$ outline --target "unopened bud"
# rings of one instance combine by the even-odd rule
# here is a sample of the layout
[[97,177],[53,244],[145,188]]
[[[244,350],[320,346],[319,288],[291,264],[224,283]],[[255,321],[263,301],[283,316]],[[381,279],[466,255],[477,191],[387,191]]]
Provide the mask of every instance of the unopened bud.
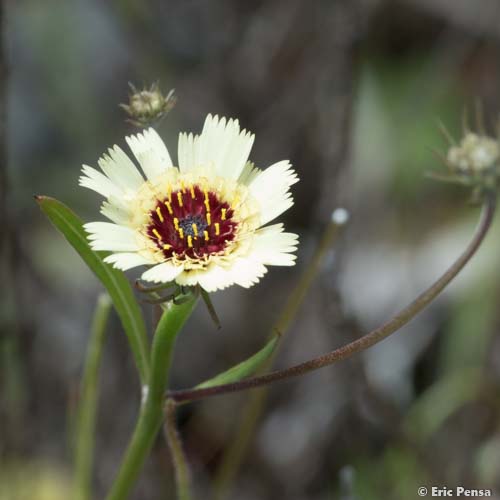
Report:
[[167,113],[172,109],[176,101],[173,88],[165,97],[160,91],[158,83],[154,83],[149,89],[145,89],[138,91],[131,83],[130,85],[132,92],[129,97],[129,104],[120,104],[120,107],[126,111],[129,116],[129,122],[139,127],[145,127],[164,118]]
[[490,137],[476,134],[469,131],[458,145],[450,148],[447,155],[447,162],[450,168],[458,173],[465,174],[480,174],[491,169],[497,165],[500,155],[500,151],[498,142]]

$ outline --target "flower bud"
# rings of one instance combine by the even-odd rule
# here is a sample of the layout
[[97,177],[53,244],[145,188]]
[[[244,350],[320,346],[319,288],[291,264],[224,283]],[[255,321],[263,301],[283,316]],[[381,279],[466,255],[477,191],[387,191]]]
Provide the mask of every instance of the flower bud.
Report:
[[427,175],[435,180],[458,184],[472,188],[472,202],[481,202],[486,194],[495,191],[500,191],[500,141],[486,134],[480,120],[478,120],[480,132],[473,132],[465,125],[464,134],[458,145],[442,125],[441,129],[444,135],[448,140],[450,145],[446,154],[437,153],[448,168],[448,172],[431,172]]
[[480,175],[490,170],[497,165],[500,154],[500,150],[498,142],[490,137],[476,134],[477,133],[468,132],[457,146],[452,146],[449,150],[447,156],[447,162],[450,168],[457,173],[464,174]]
[[172,109],[176,101],[173,88],[165,97],[159,89],[158,83],[154,83],[149,89],[144,89],[139,91],[132,85],[130,85],[132,93],[129,97],[129,104],[120,104],[120,107],[126,111],[129,116],[129,122],[139,127],[146,127],[164,118],[167,113]]

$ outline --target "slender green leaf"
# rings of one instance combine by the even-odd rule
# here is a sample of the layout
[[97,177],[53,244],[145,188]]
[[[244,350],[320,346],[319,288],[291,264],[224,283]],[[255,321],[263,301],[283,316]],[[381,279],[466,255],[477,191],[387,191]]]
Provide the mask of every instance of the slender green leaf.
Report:
[[42,210],[56,228],[60,231],[102,283],[109,293],[129,340],[142,383],[147,384],[149,373],[149,364],[148,343],[145,325],[140,309],[135,298],[130,284],[122,272],[103,262],[103,258],[108,254],[104,252],[97,252],[91,249],[81,220],[74,212],[62,203],[55,199],[43,196],[37,196],[36,199]]
[[275,334],[271,340],[260,350],[248,359],[240,363],[210,379],[196,386],[196,388],[206,388],[229,383],[236,382],[255,373],[264,362],[270,357],[277,345],[280,338],[280,334]]
[[458,370],[448,375],[434,384],[422,394],[409,410],[404,423],[404,429],[412,439],[416,439],[418,443],[423,443],[432,437],[452,414],[476,397],[480,390],[482,375],[479,369],[472,367]]
[[82,500],[90,500],[92,496],[92,469],[95,433],[95,427],[98,398],[98,380],[107,323],[111,306],[111,300],[108,294],[104,292],[99,296],[92,324],[90,337],[88,345],[81,387],[81,396],[79,404],[75,452],[75,499]]

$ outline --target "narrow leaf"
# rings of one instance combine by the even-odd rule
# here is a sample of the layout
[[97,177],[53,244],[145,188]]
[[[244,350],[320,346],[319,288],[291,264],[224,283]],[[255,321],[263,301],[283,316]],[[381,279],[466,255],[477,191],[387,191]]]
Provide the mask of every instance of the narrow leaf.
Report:
[[36,200],[42,210],[52,223],[63,235],[78,253],[108,291],[128,338],[132,350],[142,383],[147,384],[149,368],[148,341],[144,321],[130,285],[123,272],[115,269],[103,262],[103,258],[109,253],[103,252],[97,252],[91,249],[81,220],[75,213],[64,204],[53,198],[37,195]]
[[277,332],[273,337],[262,349],[246,360],[236,365],[224,372],[196,386],[196,388],[205,388],[235,382],[254,374],[259,368],[269,357],[273,352],[279,342],[280,336]]
[[111,301],[109,295],[104,292],[99,296],[92,324],[85,362],[81,387],[81,395],[79,404],[75,453],[75,499],[82,500],[90,500],[92,496],[92,471],[98,398],[98,387],[99,371],[106,331],[106,327],[111,307]]

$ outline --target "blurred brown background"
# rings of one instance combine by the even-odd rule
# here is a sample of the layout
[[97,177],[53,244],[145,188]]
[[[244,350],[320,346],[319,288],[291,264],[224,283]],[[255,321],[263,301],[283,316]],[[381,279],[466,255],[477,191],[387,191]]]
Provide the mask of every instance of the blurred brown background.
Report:
[[[37,210],[32,194],[49,194],[67,203],[88,221],[98,218],[99,196],[76,185],[81,163],[94,164],[105,149],[134,131],[117,105],[127,100],[128,82],[148,85],[157,79],[165,92],[175,86],[179,103],[158,129],[175,157],[178,130],[199,131],[208,112],[239,118],[243,126],[257,133],[251,158],[261,167],[289,157],[302,179],[293,189],[296,203],[284,218],[288,228],[302,237],[297,267],[271,270],[263,282],[249,291],[233,288],[213,296],[224,329],[217,332],[201,306],[179,340],[171,385],[186,388],[247,357],[261,346],[300,273],[305,269],[332,209],[344,205],[352,213],[349,225],[333,249],[282,346],[276,365],[282,368],[339,346],[382,322],[424,288],[457,256],[471,234],[478,209],[467,204],[467,191],[431,181],[423,174],[440,166],[430,149],[447,147],[436,126],[439,117],[455,135],[459,134],[462,111],[480,98],[490,125],[496,122],[500,101],[500,2],[496,0],[284,0],[266,1],[12,0],[3,2],[4,66],[2,87],[9,111],[5,139],[9,160],[0,162],[2,261],[0,287],[0,500],[70,499],[72,421],[91,316],[100,286],[74,252]],[[244,500],[343,500],[414,499],[419,486],[442,485],[493,488],[500,494],[500,400],[499,271],[500,227],[496,224],[479,254],[437,302],[397,335],[352,360],[274,387],[247,454],[225,498]],[[118,318],[111,317],[102,368],[95,471],[96,498],[104,498],[130,434],[138,408],[140,387]],[[180,408],[180,426],[195,476],[198,498],[209,498],[228,449],[238,438],[238,426],[248,393],[215,398]],[[132,497],[138,500],[173,499],[172,469],[163,439],[158,441]]]

